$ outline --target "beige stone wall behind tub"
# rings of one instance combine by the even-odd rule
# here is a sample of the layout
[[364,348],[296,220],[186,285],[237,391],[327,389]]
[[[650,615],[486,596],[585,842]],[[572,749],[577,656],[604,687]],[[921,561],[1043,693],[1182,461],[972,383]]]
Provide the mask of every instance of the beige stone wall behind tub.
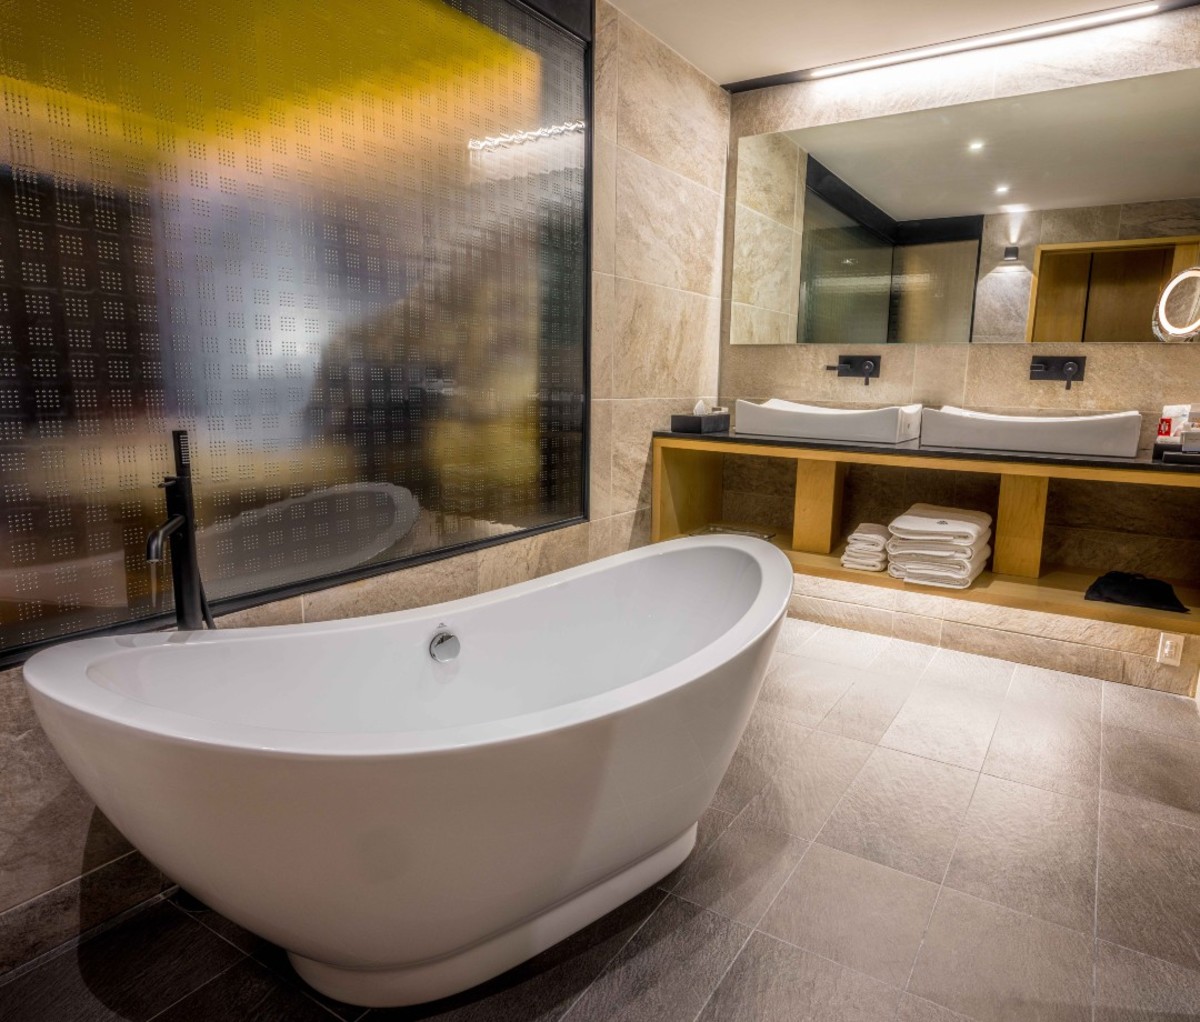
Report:
[[[716,396],[719,351],[720,259],[729,102],[723,91],[609,4],[598,4],[595,75],[594,247],[592,368],[591,519],[587,523],[222,617],[223,626],[327,620],[419,606],[490,590],[649,542],[650,431],[668,424],[670,412],[690,410],[698,396]],[[36,724],[17,669],[0,674],[0,975],[154,897],[170,884],[125,842],[72,781]]]
[[[1144,414],[1143,445],[1149,445],[1163,403],[1200,401],[1200,345],[1106,344],[1088,345],[1087,380],[1068,391],[1027,379],[1032,347],[1026,344],[888,345],[881,377],[866,390],[860,382],[838,379],[823,368],[838,351],[832,345],[731,346],[732,261],[726,258],[720,392],[722,403],[773,397],[847,406],[918,402],[1043,415],[1136,408]],[[739,138],[767,133],[1200,67],[1200,7],[1101,29],[733,96],[726,252],[733,250]],[[1189,636],[1184,651],[1185,667],[1166,668],[1154,663],[1151,632],[798,576],[794,614],[1178,692],[1191,693],[1200,666],[1200,639]],[[1142,567],[1169,576],[1184,572],[1189,581],[1200,564],[1195,498],[1142,487],[1101,488],[1098,484],[1052,485],[1047,531],[1048,560]],[[790,522],[791,479],[785,469],[767,463],[727,468],[725,516],[770,524]],[[882,485],[906,499],[945,494],[946,485],[959,485],[950,495],[966,502],[991,499],[978,484],[941,480],[936,494],[931,490],[930,473],[904,473],[899,484],[854,471],[848,489],[874,493]],[[1024,257],[1039,241],[1068,240],[1069,231],[1093,224],[1029,214],[1020,242]],[[983,312],[999,324],[1027,314],[1028,281],[1013,293],[987,295]],[[1155,211],[1092,211],[1116,236],[1159,232],[1144,214]],[[1038,355],[1080,354],[1079,345],[1037,345]]]

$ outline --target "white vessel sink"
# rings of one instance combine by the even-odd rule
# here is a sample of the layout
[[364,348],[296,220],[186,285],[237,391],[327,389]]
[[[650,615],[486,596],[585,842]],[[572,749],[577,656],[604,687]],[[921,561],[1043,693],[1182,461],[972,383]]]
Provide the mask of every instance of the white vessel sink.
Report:
[[1141,431],[1141,414],[1136,411],[1065,417],[1012,416],[978,412],[952,407],[924,410],[921,427],[921,446],[1089,456],[1132,457],[1136,455]]
[[918,404],[870,409],[847,409],[820,407],[773,399],[760,404],[740,400],[736,402],[736,431],[738,435],[753,435],[818,440],[875,443],[896,443],[915,439],[920,432],[922,406]]

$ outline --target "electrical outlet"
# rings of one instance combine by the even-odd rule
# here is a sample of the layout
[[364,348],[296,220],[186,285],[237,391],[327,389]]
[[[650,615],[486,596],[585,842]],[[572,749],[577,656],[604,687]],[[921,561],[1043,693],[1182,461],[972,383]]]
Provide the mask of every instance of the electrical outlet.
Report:
[[1157,657],[1157,663],[1172,666],[1180,666],[1184,639],[1183,635],[1165,632],[1160,634]]

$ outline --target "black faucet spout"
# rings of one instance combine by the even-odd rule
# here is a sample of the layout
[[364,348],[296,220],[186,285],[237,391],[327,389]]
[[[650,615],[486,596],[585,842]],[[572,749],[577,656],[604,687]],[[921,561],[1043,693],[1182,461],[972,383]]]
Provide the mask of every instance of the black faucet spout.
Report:
[[148,563],[159,563],[163,560],[164,546],[166,539],[180,528],[187,524],[187,519],[182,515],[174,515],[162,525],[150,533],[147,540],[146,559]]
[[196,540],[195,515],[191,485],[190,452],[186,431],[174,431],[173,436],[176,474],[165,478],[162,485],[165,493],[167,520],[148,535],[146,554],[148,563],[162,562],[165,542],[169,539],[170,545],[174,601],[177,627],[182,630],[201,630],[206,624],[215,628],[204,594],[200,574]]

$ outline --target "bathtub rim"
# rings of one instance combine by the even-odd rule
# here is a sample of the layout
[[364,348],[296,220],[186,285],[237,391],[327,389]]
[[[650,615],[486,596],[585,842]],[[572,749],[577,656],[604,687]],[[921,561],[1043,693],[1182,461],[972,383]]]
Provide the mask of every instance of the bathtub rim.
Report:
[[[46,725],[45,712],[89,717],[157,739],[193,746],[221,748],[290,759],[353,757],[387,759],[402,755],[458,752],[529,739],[610,717],[669,693],[752,649],[786,614],[794,577],[790,560],[777,546],[757,538],[724,535],[685,537],[627,551],[512,586],[428,606],[330,621],[193,632],[173,631],[79,639],[37,652],[23,667],[23,677],[38,716]],[[683,658],[651,674],[572,702],[503,718],[435,729],[400,731],[304,731],[235,723],[190,714],[124,696],[94,681],[87,672],[96,662],[133,650],[175,644],[258,641],[302,631],[307,634],[385,627],[396,621],[435,623],[460,611],[478,609],[631,562],[669,555],[686,547],[726,547],[750,554],[762,573],[758,591],[744,612],[727,630]]]

